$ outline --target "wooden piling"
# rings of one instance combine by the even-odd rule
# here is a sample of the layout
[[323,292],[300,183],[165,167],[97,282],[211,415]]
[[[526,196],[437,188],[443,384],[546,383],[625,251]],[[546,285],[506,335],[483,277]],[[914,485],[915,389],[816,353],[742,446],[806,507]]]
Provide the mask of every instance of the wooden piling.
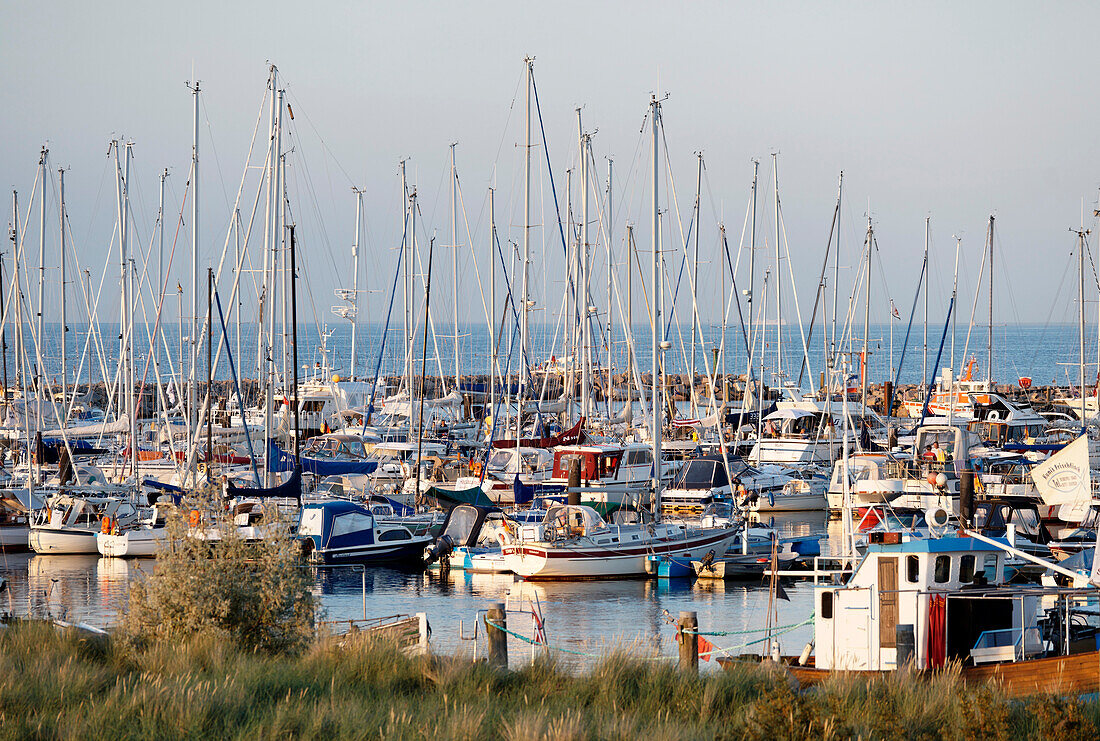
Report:
[[503,669],[507,669],[508,665],[507,646],[507,633],[502,630],[507,628],[507,618],[505,603],[492,603],[486,613],[484,620],[488,646],[488,662],[491,667]]
[[569,461],[567,503],[571,505],[580,505],[580,494],[579,490],[581,483],[581,457],[574,457]]
[[693,611],[680,611],[678,623],[679,661],[679,667],[681,671],[697,673],[699,657],[698,652],[698,638],[697,634],[698,626],[697,612]]

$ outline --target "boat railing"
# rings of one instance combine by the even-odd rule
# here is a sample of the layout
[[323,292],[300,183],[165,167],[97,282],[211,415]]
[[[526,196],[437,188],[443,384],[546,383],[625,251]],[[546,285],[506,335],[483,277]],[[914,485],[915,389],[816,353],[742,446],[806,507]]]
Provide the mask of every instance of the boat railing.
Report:
[[1016,627],[982,631],[970,652],[975,664],[988,663],[1003,661],[1019,661],[1029,656],[1037,655],[1043,652],[1043,640],[1038,627],[1033,626],[1026,628]]

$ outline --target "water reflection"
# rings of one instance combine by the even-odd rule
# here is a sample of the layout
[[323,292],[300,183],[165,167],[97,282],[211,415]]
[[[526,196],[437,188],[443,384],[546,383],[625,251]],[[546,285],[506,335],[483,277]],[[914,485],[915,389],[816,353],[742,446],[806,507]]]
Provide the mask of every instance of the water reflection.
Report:
[[[583,654],[598,653],[620,645],[644,653],[675,654],[675,628],[668,622],[684,610],[696,611],[702,630],[731,634],[711,637],[714,645],[736,652],[759,649],[759,645],[742,646],[760,635],[746,632],[764,627],[769,601],[767,582],[676,579],[526,583],[508,574],[473,574],[462,571],[414,573],[381,567],[355,568],[310,568],[313,594],[319,599],[322,619],[333,620],[425,612],[432,626],[432,645],[438,652],[472,652],[472,642],[461,640],[460,625],[466,636],[472,636],[481,611],[494,602],[508,602],[510,627],[521,634],[532,636],[531,604],[541,609],[551,644]],[[7,594],[0,598],[0,608],[17,615],[53,616],[105,627],[115,621],[131,580],[152,571],[155,562],[80,556],[45,556],[29,554],[5,554],[0,557],[0,574],[10,582]],[[766,518],[785,537],[820,536],[822,553],[838,552],[841,540],[839,521],[828,521],[823,513],[785,513]],[[778,602],[778,625],[798,623],[810,615],[814,606],[812,582],[783,582],[790,601]],[[784,651],[798,653],[813,631],[808,625],[781,637]],[[516,662],[527,661],[531,648],[517,638],[508,639]],[[589,663],[587,656],[561,653],[558,658],[573,662]],[[484,651],[484,638],[479,627],[480,652]]]

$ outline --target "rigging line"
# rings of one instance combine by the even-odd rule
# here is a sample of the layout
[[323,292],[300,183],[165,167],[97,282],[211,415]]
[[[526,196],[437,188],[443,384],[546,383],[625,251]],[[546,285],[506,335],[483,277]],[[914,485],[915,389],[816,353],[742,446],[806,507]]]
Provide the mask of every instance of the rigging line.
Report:
[[[426,324],[426,331],[430,327],[434,354],[438,369],[440,378],[445,379],[442,362],[443,358],[439,350],[438,339],[430,306],[426,300],[424,306],[424,320]],[[414,253],[421,276],[426,275],[420,252],[417,248]],[[420,200],[416,199],[416,207],[421,216],[421,221],[425,223],[424,229],[427,222],[420,207]],[[416,343],[410,342],[410,353]],[[415,234],[413,236],[413,244],[416,244]],[[410,358],[410,362],[416,362],[414,358]],[[420,324],[415,321],[416,326]],[[422,388],[422,397],[424,392]],[[445,382],[441,385],[445,386]]]
[[984,248],[984,243],[983,243],[981,267],[975,285],[974,298],[972,304],[972,308],[967,330],[966,339],[962,355],[962,361],[965,367],[967,356],[976,313],[976,308],[984,275],[984,271],[988,252]]
[[[901,350],[901,354],[896,371],[894,382],[894,394],[896,397],[898,387],[907,349],[914,316],[921,293],[921,289],[927,270],[927,262],[922,260],[922,267],[914,297],[907,328]],[[887,417],[892,416],[892,409],[887,409]],[[893,317],[889,318],[892,322]],[[893,399],[891,405],[893,407]]]
[[284,93],[289,98],[288,102],[299,102],[300,108],[299,115],[303,116],[309,127],[317,137],[322,147],[334,163],[344,176],[349,186],[354,186],[355,182],[348,172],[344,168],[319,131],[308,114],[308,107],[301,103],[294,92],[290,88],[292,87],[284,74]]
[[228,193],[225,187],[225,180],[216,148],[212,127],[206,102],[206,96],[199,96],[201,105],[204,114],[207,132],[212,153],[213,153],[216,167],[218,172],[218,178],[219,184],[223,193],[223,199],[227,208],[229,207],[229,202]]
[[[825,254],[815,294],[815,300],[810,320],[810,327],[806,344],[812,344],[818,307],[824,303],[825,293],[825,274],[827,270],[836,225],[839,215],[841,203],[839,197],[833,215],[828,236]],[[802,380],[809,361],[804,357],[800,367],[797,385],[801,387]],[[828,364],[828,358],[825,363]]]
[[[229,247],[230,236],[236,223],[241,201],[257,139],[261,120],[263,119],[268,100],[269,84],[265,86],[251,136],[240,181],[230,214],[230,225],[226,230],[221,255],[215,275],[215,280],[221,279]],[[261,175],[257,187],[257,195],[253,205],[245,237],[240,246],[242,255],[246,254],[257,212],[259,197],[268,176],[268,172]],[[265,161],[270,159],[275,144],[274,137],[269,137]],[[166,291],[170,281],[169,277],[171,264],[171,259],[165,271],[165,281],[161,289],[162,293]],[[239,276],[234,280],[234,289],[230,297],[231,301],[236,295]],[[254,288],[258,294],[259,290],[254,274],[251,274]],[[188,179],[185,183],[185,199],[190,180],[190,170]],[[238,273],[241,267],[239,263],[236,267]],[[182,210],[180,211],[180,222],[182,223]]]
[[99,212],[102,198],[102,194],[110,159],[105,159],[99,182],[95,199],[92,210],[89,215],[87,230],[84,236],[83,243],[87,244],[92,242],[92,230],[95,221],[95,217]]
[[[458,178],[456,169],[456,190],[458,194],[458,198],[462,211],[467,234],[467,244],[470,245],[469,251],[472,261],[479,289],[479,295],[487,323],[491,328],[493,320],[489,316],[489,311],[486,303],[484,294],[485,292],[477,262],[476,251],[473,247],[474,240],[470,227],[464,201],[464,197],[459,179]],[[457,245],[452,245],[452,249],[457,249]],[[458,297],[453,298],[457,303]],[[456,350],[458,340],[456,337]],[[469,316],[467,320],[469,323]]]
[[[796,285],[794,278],[793,262],[790,255],[788,234],[787,235],[782,203],[776,192],[778,216],[781,236],[784,252],[788,265],[788,272],[791,282],[792,296],[798,322],[799,334],[802,344],[805,364],[809,367],[809,355],[807,339],[802,320]],[[812,372],[808,378],[811,394],[816,393]],[[777,280],[781,280],[781,276],[777,274]],[[777,273],[780,268],[777,264]]]
[[[233,360],[232,349],[228,346],[229,340],[229,334],[226,324],[225,317],[220,300],[220,296],[215,285],[213,292],[218,311],[222,331],[221,339],[226,348],[227,357],[236,394],[241,413],[241,420],[243,426],[255,483],[257,487],[261,486],[261,480],[256,461],[257,457],[254,450],[249,430],[244,400],[241,392],[238,374]],[[211,449],[208,460],[212,459],[214,453]]]
[[[405,250],[398,250],[398,257],[391,289],[391,294],[386,314],[385,322],[379,345],[370,399],[368,403],[367,412],[364,416],[363,434],[366,434],[366,429],[369,424],[374,411],[374,404],[379,384],[379,375],[384,356],[386,342],[389,332],[389,326],[396,293],[397,282],[401,272],[402,258]],[[408,219],[405,219],[404,231],[407,231],[407,225]],[[402,238],[402,245],[406,236],[404,232]]]
[[[289,180],[293,179],[293,184],[299,185],[298,190],[306,195],[310,201],[315,213],[319,215],[322,211],[307,159],[305,147],[301,138],[288,128],[287,134],[293,145],[291,151],[297,151],[301,165],[301,185],[298,181],[298,168],[291,166],[290,171],[291,178],[286,181],[283,197],[289,205],[289,189],[292,184]],[[316,228],[333,271],[332,275],[337,276],[340,272],[336,264],[331,241],[327,232],[325,219],[318,218],[316,222]],[[284,173],[288,168],[284,164]]]

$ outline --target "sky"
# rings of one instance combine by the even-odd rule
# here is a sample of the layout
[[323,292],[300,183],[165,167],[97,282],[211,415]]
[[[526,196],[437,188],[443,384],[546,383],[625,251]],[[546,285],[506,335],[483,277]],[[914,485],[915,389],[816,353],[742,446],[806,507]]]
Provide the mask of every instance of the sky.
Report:
[[[990,214],[995,215],[996,322],[1073,322],[1076,317],[1074,226],[1095,226],[1100,109],[1093,80],[1100,7],[1086,3],[607,3],[578,2],[227,3],[201,0],[185,3],[8,2],[0,32],[0,178],[18,193],[24,222],[42,145],[49,146],[46,249],[47,307],[57,305],[57,168],[66,167],[66,205],[71,233],[70,270],[89,270],[103,319],[118,318],[118,256],[110,254],[116,213],[113,164],[105,157],[112,138],[133,141],[131,192],[135,241],[153,254],[159,172],[168,167],[166,234],[170,293],[190,275],[190,206],[179,216],[191,158],[192,98],[185,81],[200,80],[200,267],[220,261],[243,172],[242,211],[246,217],[256,194],[265,135],[245,170],[252,129],[267,122],[263,103],[269,64],[275,63],[295,117],[287,129],[288,196],[297,226],[308,319],[335,324],[333,288],[350,287],[356,187],[363,190],[362,317],[379,321],[386,313],[404,223],[398,164],[403,159],[418,194],[420,273],[434,234],[433,317],[445,323],[454,304],[449,191],[450,144],[455,146],[461,191],[457,303],[462,321],[484,321],[488,299],[488,191],[495,188],[498,235],[512,272],[509,244],[523,239],[524,57],[532,56],[546,143],[534,124],[531,289],[535,321],[554,323],[561,312],[564,262],[548,173],[564,213],[568,170],[574,170],[574,207],[581,217],[576,109],[593,138],[594,302],[606,306],[606,240],[601,232],[608,157],[614,160],[611,237],[619,306],[625,299],[625,229],[632,224],[646,281],[650,246],[650,142],[641,131],[651,94],[664,97],[660,188],[666,266],[677,276],[695,197],[697,151],[703,154],[698,302],[704,321],[716,321],[721,311],[719,224],[723,224],[741,288],[749,281],[743,233],[755,159],[759,161],[756,286],[774,265],[775,234],[773,153],[777,153],[783,224],[784,321],[796,320],[791,275],[804,322],[811,312],[836,202],[838,174],[844,172],[840,251],[841,312],[849,302],[869,216],[879,245],[872,267],[872,320],[886,321],[890,300],[907,317],[923,260],[925,217],[931,222],[930,317],[941,322],[952,287],[957,235],[961,240],[959,287],[961,322],[970,315]],[[35,204],[24,236],[28,265],[37,265],[39,214]],[[683,277],[676,317],[688,321],[691,297]],[[247,247],[258,269],[261,228],[257,226]],[[243,290],[244,316],[255,313],[255,286]],[[635,281],[635,320],[646,310]],[[977,300],[976,321],[985,321],[985,294]],[[175,295],[164,310],[175,317]]]

